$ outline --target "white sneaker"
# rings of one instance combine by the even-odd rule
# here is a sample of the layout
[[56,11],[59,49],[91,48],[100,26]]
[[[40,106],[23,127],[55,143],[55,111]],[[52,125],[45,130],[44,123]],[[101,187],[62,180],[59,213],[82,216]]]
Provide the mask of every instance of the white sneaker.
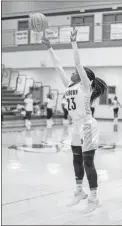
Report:
[[72,206],[78,204],[81,200],[82,199],[86,199],[88,196],[83,190],[81,191],[77,191],[74,193],[74,197],[71,203],[72,204],[67,205],[69,206]]
[[98,199],[97,198],[95,199],[91,200],[93,199],[88,199],[88,204],[86,208],[83,212],[86,214],[95,210],[95,209],[100,207],[101,205]]

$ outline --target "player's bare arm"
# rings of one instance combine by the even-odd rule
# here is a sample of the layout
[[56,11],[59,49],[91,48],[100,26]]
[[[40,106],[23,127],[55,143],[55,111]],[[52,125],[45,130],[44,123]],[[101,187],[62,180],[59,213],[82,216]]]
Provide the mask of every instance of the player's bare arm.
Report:
[[85,71],[80,61],[80,56],[78,51],[76,39],[77,37],[77,30],[74,28],[73,32],[71,32],[71,37],[70,37],[73,50],[74,54],[74,56],[75,66],[79,74],[81,80],[83,84],[85,89],[87,90],[88,89],[90,84],[90,80],[89,80]]
[[43,38],[42,42],[46,47],[47,48],[51,58],[54,66],[56,70],[59,74],[63,83],[65,87],[69,87],[68,86],[70,82],[70,80],[67,76],[63,68],[60,63],[60,61],[56,55],[51,45],[49,40],[45,38]]

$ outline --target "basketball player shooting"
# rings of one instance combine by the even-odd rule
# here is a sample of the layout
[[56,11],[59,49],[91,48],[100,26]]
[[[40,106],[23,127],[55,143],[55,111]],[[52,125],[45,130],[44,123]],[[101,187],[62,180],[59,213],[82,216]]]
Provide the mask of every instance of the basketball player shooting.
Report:
[[[55,68],[59,75],[63,83],[66,88],[66,92],[65,96],[68,103],[68,111],[74,123],[74,128],[72,133],[72,137],[71,146],[73,154],[73,162],[75,174],[76,182],[76,190],[74,199],[73,204],[77,203],[82,199],[87,198],[87,194],[84,191],[82,186],[84,174],[84,166],[85,169],[90,189],[90,196],[88,200],[88,204],[87,208],[85,212],[89,211],[93,211],[98,206],[99,202],[97,196],[97,186],[98,188],[97,179],[97,173],[94,165],[94,161],[95,151],[97,150],[98,146],[99,131],[96,120],[92,116],[90,108],[92,102],[97,98],[104,94],[107,87],[106,83],[100,79],[95,77],[94,73],[89,69],[85,68],[81,65],[80,58],[77,46],[76,40],[77,34],[77,30],[76,32],[75,28],[71,34],[71,40],[74,56],[76,71],[71,75],[71,79],[68,78],[64,70],[61,65],[59,60],[54,52],[48,39],[43,38],[42,42],[47,48]],[[82,133],[84,137],[83,145],[81,148]]]

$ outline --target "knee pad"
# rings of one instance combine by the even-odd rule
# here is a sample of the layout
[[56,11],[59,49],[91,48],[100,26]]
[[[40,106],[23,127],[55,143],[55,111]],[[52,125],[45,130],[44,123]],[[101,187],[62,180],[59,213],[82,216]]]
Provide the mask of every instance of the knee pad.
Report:
[[82,154],[73,154],[73,161],[78,162],[78,163],[81,162],[82,156]]
[[73,155],[81,155],[82,153],[82,147],[80,146],[75,146],[71,145],[71,150],[72,148]]
[[80,155],[73,154],[73,164],[76,170],[78,167],[79,169],[79,165],[81,168],[82,164],[81,160]]
[[73,156],[73,163],[75,172],[75,176],[77,180],[82,180],[84,175],[84,170],[83,159],[82,150],[81,146],[72,146]]
[[84,159],[84,166],[88,167],[92,167],[94,165],[93,158],[90,156],[85,156]]

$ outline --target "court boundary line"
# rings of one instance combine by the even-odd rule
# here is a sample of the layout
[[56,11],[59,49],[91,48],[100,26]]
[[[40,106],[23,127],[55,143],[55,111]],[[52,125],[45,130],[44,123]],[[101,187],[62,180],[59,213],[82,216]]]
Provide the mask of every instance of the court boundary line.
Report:
[[[61,191],[51,192],[47,194],[44,194],[36,196],[30,197],[23,199],[10,202],[2,204],[1,206],[3,207],[6,206],[18,203],[31,200],[39,198],[41,198],[49,196],[56,194],[58,194],[66,192],[73,190],[75,189],[73,188],[69,189],[66,189]],[[122,179],[122,177],[117,177],[119,178],[112,179],[107,181],[99,182],[99,184],[105,184],[113,181],[120,180]]]

